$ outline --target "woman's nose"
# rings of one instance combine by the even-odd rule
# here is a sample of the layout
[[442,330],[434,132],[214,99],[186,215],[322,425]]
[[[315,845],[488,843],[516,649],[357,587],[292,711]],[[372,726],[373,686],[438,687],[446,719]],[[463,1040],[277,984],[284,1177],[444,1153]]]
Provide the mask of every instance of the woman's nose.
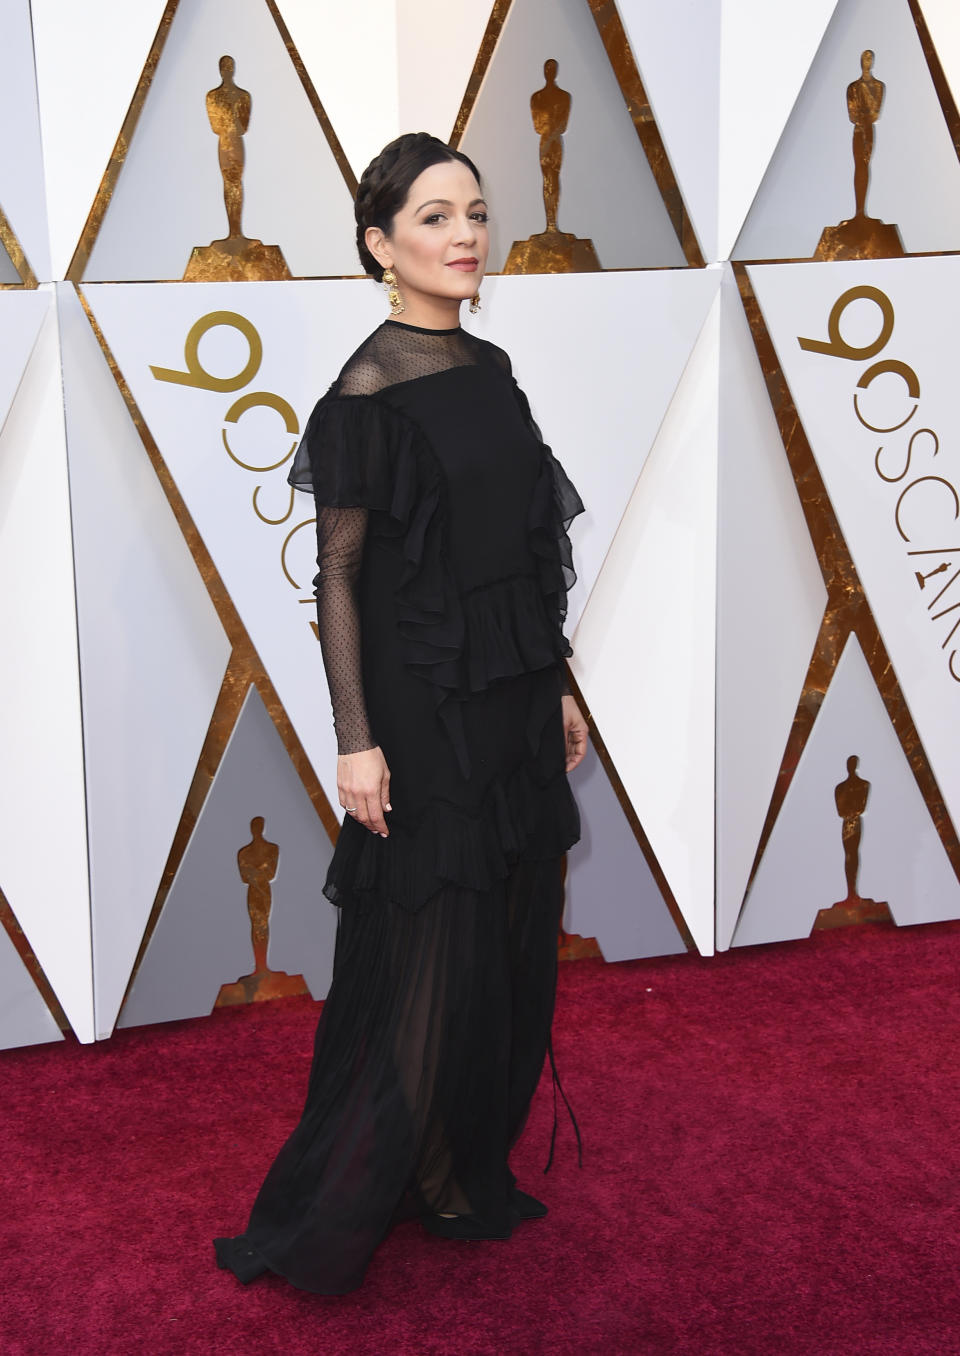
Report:
[[459,224],[457,235],[457,244],[471,244],[475,242],[476,238],[476,224],[471,218],[467,217]]

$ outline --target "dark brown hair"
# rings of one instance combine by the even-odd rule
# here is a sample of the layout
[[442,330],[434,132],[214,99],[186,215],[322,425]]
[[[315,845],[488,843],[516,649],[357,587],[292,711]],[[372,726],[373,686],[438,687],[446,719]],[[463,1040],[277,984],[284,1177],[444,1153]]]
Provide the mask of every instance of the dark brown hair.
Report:
[[365,272],[380,281],[384,272],[365,244],[365,232],[370,227],[377,227],[389,236],[394,218],[406,201],[411,185],[424,170],[445,160],[458,161],[466,166],[480,185],[480,175],[472,161],[465,155],[427,132],[404,134],[387,145],[367,167],[360,179],[355,202],[356,236],[358,253]]

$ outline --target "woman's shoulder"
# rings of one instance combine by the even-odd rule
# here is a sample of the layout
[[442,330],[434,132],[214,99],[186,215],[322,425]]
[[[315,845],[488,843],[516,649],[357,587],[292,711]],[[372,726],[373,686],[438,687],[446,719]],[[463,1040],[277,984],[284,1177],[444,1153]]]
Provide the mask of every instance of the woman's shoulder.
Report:
[[332,398],[340,396],[374,396],[390,383],[391,379],[381,336],[383,326],[379,325],[347,359],[326,395]]
[[469,333],[469,341],[475,348],[477,353],[487,362],[509,377],[513,375],[511,361],[508,354],[503,348],[491,341],[474,334]]

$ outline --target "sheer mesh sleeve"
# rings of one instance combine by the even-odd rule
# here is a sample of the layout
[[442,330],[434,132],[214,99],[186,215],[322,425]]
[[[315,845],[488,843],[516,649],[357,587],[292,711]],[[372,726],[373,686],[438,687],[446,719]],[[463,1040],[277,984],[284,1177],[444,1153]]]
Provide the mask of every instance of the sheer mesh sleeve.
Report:
[[367,528],[368,510],[361,507],[330,507],[317,503],[318,573],[314,579],[320,644],[330,694],[339,754],[348,754],[372,748],[376,743],[370,731],[362,682],[361,635],[358,601],[359,577]]
[[[356,753],[377,746],[370,727],[363,685],[361,621],[359,603],[359,583],[370,510],[382,510],[385,515],[402,512],[404,496],[411,489],[407,479],[398,491],[395,462],[402,457],[408,435],[395,418],[363,392],[341,394],[342,377],[317,403],[307,423],[287,481],[296,488],[313,494],[316,511],[319,569],[314,581],[317,604],[317,623],[340,754]],[[360,375],[367,374],[371,364],[359,364]]]

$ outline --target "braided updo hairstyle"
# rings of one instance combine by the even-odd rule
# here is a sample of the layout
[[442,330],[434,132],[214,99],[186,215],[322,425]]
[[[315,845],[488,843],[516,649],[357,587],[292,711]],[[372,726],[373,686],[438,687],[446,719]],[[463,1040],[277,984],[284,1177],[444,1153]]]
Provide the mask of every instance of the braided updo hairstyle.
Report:
[[406,201],[411,186],[423,171],[435,164],[448,160],[462,162],[480,183],[480,177],[475,165],[468,157],[427,132],[405,133],[387,145],[367,167],[360,179],[355,202],[356,236],[358,253],[365,272],[378,281],[382,281],[383,269],[370,252],[365,241],[365,231],[376,226],[389,236],[394,218]]

